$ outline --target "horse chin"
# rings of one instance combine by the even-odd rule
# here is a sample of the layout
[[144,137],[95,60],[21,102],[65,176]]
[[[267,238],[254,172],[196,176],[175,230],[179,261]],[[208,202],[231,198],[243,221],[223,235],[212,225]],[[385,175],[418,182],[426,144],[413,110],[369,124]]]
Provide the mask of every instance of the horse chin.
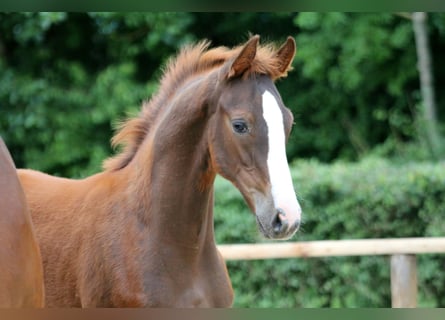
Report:
[[257,225],[260,232],[265,238],[270,239],[276,239],[273,237],[273,233],[270,232],[269,229],[265,228],[261,222],[257,215],[256,217]]

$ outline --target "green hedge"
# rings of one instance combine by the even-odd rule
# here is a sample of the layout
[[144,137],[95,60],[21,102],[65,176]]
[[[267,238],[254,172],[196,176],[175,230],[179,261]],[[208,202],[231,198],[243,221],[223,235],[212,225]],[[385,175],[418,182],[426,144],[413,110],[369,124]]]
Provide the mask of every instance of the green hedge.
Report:
[[[412,163],[398,164],[376,158],[369,158],[357,163],[339,163],[328,165],[313,161],[302,161],[293,163],[291,171],[303,211],[303,229],[290,241],[307,241],[312,240],[441,236],[445,235],[445,163]],[[246,261],[229,261],[228,265],[235,293],[235,307],[391,307],[389,258],[385,256],[360,257],[343,257]],[[243,243],[264,242],[256,228],[255,220],[245,204],[239,192],[227,181],[219,178],[216,183],[215,218],[216,237],[218,243]],[[440,255],[418,255],[418,275],[419,287],[418,306],[445,307],[445,257]]]

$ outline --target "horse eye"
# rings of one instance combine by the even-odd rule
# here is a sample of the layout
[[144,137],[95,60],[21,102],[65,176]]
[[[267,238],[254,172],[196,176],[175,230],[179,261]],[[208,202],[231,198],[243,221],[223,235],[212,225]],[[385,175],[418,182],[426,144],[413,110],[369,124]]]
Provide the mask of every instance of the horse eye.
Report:
[[249,132],[249,129],[247,123],[243,120],[234,120],[232,123],[233,130],[237,133],[240,134],[244,134]]

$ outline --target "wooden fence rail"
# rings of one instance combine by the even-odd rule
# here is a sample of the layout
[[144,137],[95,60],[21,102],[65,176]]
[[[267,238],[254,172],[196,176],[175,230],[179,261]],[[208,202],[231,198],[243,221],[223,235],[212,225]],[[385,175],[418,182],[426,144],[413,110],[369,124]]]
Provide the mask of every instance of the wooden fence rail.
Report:
[[445,237],[435,237],[433,238],[402,238],[380,239],[334,240],[299,242],[268,243],[254,244],[223,244],[218,247],[225,260],[281,259],[279,258],[302,258],[344,256],[387,255],[391,256],[391,281],[392,307],[416,307],[417,301],[417,287],[416,254],[434,254],[445,253]]

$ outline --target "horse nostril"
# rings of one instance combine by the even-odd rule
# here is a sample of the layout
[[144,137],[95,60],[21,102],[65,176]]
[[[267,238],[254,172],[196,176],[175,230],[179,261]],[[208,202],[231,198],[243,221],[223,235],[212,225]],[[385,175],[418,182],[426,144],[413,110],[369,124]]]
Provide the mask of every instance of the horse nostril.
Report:
[[273,228],[275,233],[279,233],[282,227],[282,223],[280,218],[278,214],[277,213],[273,221]]
[[278,208],[275,216],[272,222],[272,226],[275,233],[281,233],[287,226],[287,220],[285,219],[285,215],[284,211],[280,208]]

